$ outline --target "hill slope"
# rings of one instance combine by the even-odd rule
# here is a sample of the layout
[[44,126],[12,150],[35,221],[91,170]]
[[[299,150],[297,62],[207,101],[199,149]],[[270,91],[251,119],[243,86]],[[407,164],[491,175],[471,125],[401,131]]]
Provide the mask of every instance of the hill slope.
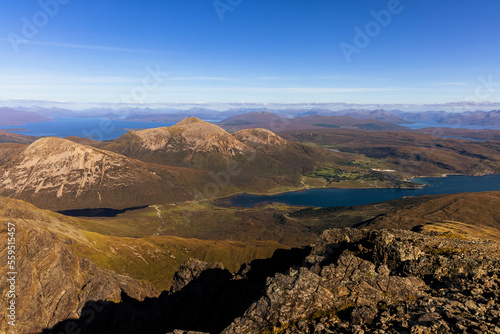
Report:
[[439,176],[443,174],[460,174],[477,175],[492,174],[500,171],[500,143],[494,141],[490,142],[480,142],[443,138],[433,135],[427,135],[404,131],[367,131],[336,129],[329,130],[293,131],[282,134],[285,138],[325,146],[345,152],[361,154],[373,159],[377,159],[385,163],[387,168],[395,170],[399,173],[410,176]]
[[217,168],[223,165],[237,155],[250,154],[250,148],[244,145],[228,133],[217,126],[192,117],[184,120],[170,127],[155,128],[137,131],[131,131],[102,148],[145,161],[176,166],[185,166],[206,169],[215,164]]
[[37,139],[39,139],[37,137],[27,136],[21,134],[13,133],[6,131],[0,130],[0,143],[12,143],[29,144],[33,142]]
[[192,199],[194,185],[208,181],[207,173],[179,168],[153,165],[127,158],[118,154],[79,144],[61,138],[43,138],[30,145],[0,169],[0,195],[22,199],[46,209],[59,210],[94,208],[114,208],[119,209],[144,205]]
[[11,143],[0,143],[0,166],[6,164],[20,154],[25,149],[27,145]]
[[391,228],[406,229],[423,229],[427,231],[449,232],[475,238],[500,240],[500,213],[497,206],[500,204],[500,192],[482,192],[480,193],[464,193],[449,195],[427,201],[427,202],[409,207],[399,209],[394,212],[382,215],[360,226],[373,229]]
[[[0,197],[0,234],[5,237],[0,240],[0,256],[7,258],[7,234],[10,223],[15,225],[17,286],[17,324],[15,330],[9,332],[5,316],[0,319],[0,332],[23,334],[39,332],[43,327],[50,327],[60,321],[90,314],[83,309],[85,305],[98,313],[106,303],[123,301],[132,298],[142,300],[146,297],[157,297],[160,291],[170,288],[173,276],[181,264],[190,257],[208,261],[221,261],[228,268],[235,271],[244,263],[253,259],[269,257],[277,248],[287,248],[277,242],[267,241],[237,242],[220,240],[216,241],[180,238],[168,236],[156,236],[141,238],[113,237],[78,229],[83,223],[78,219],[39,209],[30,204],[17,200]],[[9,285],[0,283],[0,295],[5,296]],[[0,270],[7,274],[7,261],[1,261]],[[5,309],[9,300],[3,297],[0,301],[0,306]]]
[[359,119],[376,119],[381,121],[393,123],[398,124],[409,124],[414,122],[412,122],[404,119],[391,112],[382,109],[374,110],[370,111],[366,110],[348,110],[344,112],[340,112],[341,115]]
[[500,141],[500,130],[496,130],[480,129],[481,130],[474,129],[452,128],[437,128],[433,127],[431,128],[424,128],[420,129],[412,130],[412,132],[427,134],[437,136],[435,135],[469,139],[475,139],[481,141],[490,141],[488,140]]
[[[7,319],[4,315],[0,319],[0,331],[7,333],[29,333],[38,332],[46,326],[51,326],[62,320],[80,316],[83,307],[88,301],[109,300],[120,301],[122,291],[141,300],[147,296],[152,297],[157,295],[155,288],[148,282],[135,280],[126,275],[120,275],[100,267],[88,259],[77,256],[72,248],[74,244],[88,242],[84,234],[68,225],[67,218],[45,211],[40,210],[29,204],[16,200],[0,197],[0,236],[0,257],[7,259],[7,228],[15,227],[16,267],[16,325],[15,330],[7,324]],[[10,271],[7,267],[7,261],[1,261],[0,268],[4,274]],[[1,283],[0,294],[5,297],[9,285]],[[7,309],[8,298],[0,298],[0,304],[3,310]],[[102,305],[95,304],[96,308],[102,309]]]

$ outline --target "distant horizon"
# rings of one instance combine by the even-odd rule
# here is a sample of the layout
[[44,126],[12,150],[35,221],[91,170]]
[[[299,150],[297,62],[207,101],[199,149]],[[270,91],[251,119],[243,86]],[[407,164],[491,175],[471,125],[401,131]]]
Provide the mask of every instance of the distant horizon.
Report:
[[145,110],[149,109],[154,110],[166,109],[185,110],[196,108],[204,108],[217,111],[225,111],[231,109],[273,108],[280,109],[317,109],[324,108],[325,110],[338,111],[353,109],[362,110],[374,110],[383,109],[389,111],[393,110],[422,112],[429,111],[466,112],[475,111],[491,111],[500,109],[500,102],[486,101],[462,101],[443,103],[420,104],[382,103],[329,102],[226,102],[159,102],[136,104],[100,102],[86,103],[79,103],[63,101],[50,101],[15,99],[17,100],[0,100],[0,108],[17,108],[28,111],[36,111],[36,109],[62,109],[76,112],[87,111],[93,109],[106,109],[111,110],[130,109]]

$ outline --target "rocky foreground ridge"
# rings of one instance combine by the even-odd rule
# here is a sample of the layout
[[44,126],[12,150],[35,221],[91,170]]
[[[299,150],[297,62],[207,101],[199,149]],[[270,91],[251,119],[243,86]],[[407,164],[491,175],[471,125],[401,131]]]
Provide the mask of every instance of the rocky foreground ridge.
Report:
[[[492,241],[466,240],[451,234],[432,235],[402,230],[382,230],[337,229],[324,232],[317,243],[309,248],[277,251],[271,259],[254,261],[242,267],[238,273],[232,274],[219,264],[190,260],[184,264],[175,276],[171,291],[156,298],[140,302],[131,298],[123,298],[120,304],[110,303],[90,323],[81,321],[77,324],[83,333],[186,333],[190,331],[210,333],[407,333],[500,333],[500,244]],[[46,333],[58,333],[68,323],[62,322]]]
[[[77,256],[73,248],[76,243],[86,244],[90,242],[82,231],[71,227],[58,216],[48,211],[39,210],[29,204],[14,199],[0,198],[0,250],[2,278],[0,282],[0,306],[1,310],[0,325],[0,333],[18,334],[35,333],[46,327],[52,327],[63,319],[74,318],[87,313],[82,313],[83,308],[100,308],[99,304],[92,301],[107,300],[120,301],[123,292],[140,300],[157,295],[157,291],[151,283],[134,279],[126,275],[121,275],[97,265],[89,259]],[[6,275],[11,271],[7,261],[8,252],[7,243],[9,237],[15,238],[15,275]],[[15,300],[15,327],[7,324],[9,320],[6,316],[6,311],[11,300]],[[7,298],[8,293],[15,291],[16,299]],[[9,234],[12,226],[15,230],[14,234]],[[6,281],[13,277],[15,281]]]

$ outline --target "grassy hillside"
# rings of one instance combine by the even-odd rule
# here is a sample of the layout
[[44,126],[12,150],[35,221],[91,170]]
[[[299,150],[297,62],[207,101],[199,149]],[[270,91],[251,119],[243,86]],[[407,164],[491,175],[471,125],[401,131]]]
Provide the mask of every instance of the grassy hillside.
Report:
[[373,162],[377,162],[386,169],[395,170],[398,174],[406,176],[438,176],[444,174],[457,174],[480,175],[496,173],[500,171],[500,142],[480,142],[443,138],[431,135],[419,134],[406,131],[368,131],[333,129],[331,130],[297,131],[281,134],[286,138],[341,151],[359,154],[369,159]]
[[25,144],[29,144],[35,141],[39,137],[27,136],[24,135],[1,130],[0,131],[0,143],[12,143]]
[[500,211],[497,209],[500,204],[500,192],[483,192],[481,193],[465,193],[449,195],[427,201],[427,202],[401,208],[393,212],[378,217],[361,225],[363,227],[376,229],[385,228],[408,229],[416,228],[420,230],[443,232],[449,231],[471,237],[493,239],[499,240],[500,233]]
[[[112,225],[117,230],[123,228],[122,220],[93,222],[89,220],[65,216],[54,212],[39,209],[27,203],[17,200],[0,197],[0,221],[5,222],[9,221],[22,227],[24,233],[28,233],[36,238],[37,233],[48,232],[54,240],[58,240],[71,248],[76,256],[89,259],[98,266],[137,279],[143,279],[154,284],[159,291],[169,288],[174,273],[187,258],[195,258],[205,261],[221,261],[230,271],[235,271],[244,263],[257,258],[266,258],[271,256],[276,249],[289,247],[273,240],[273,236],[269,236],[258,241],[248,238],[244,241],[216,240],[189,238],[184,238],[168,235],[157,235],[141,237],[130,237],[106,235],[81,229],[94,226],[105,225]],[[139,230],[143,228],[143,221],[137,219],[135,228]],[[18,247],[29,247],[21,238]]]
[[412,130],[413,132],[427,134],[435,136],[447,136],[452,137],[465,138],[489,141],[489,140],[500,141],[500,130],[493,130],[483,129],[479,130],[475,129],[448,128],[424,128],[422,129]]
[[130,237],[173,236],[183,238],[191,238],[207,240],[229,240],[241,242],[266,241],[274,241],[287,246],[302,246],[313,242],[317,236],[308,226],[304,226],[299,222],[285,221],[283,216],[300,208],[276,204],[261,205],[255,208],[240,208],[215,206],[208,201],[175,204],[156,205],[141,209],[128,211],[113,217],[105,217],[79,218],[73,222],[78,228],[109,236]]
[[0,166],[7,164],[8,162],[12,160],[17,156],[26,148],[26,145],[17,143],[0,143]]
[[88,242],[71,245],[77,255],[87,257],[100,266],[120,274],[125,274],[137,279],[143,279],[149,281],[160,291],[169,289],[174,274],[182,264],[190,257],[209,262],[213,261],[222,262],[227,269],[234,272],[243,264],[254,259],[270,257],[276,249],[289,247],[270,241],[259,241],[247,242],[206,240],[182,238],[167,236],[162,236],[138,238],[131,238],[107,236],[91,232],[83,232]]

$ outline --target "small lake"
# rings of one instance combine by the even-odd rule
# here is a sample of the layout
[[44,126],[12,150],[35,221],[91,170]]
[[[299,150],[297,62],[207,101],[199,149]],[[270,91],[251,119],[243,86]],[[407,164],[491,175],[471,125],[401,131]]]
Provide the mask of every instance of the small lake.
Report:
[[238,207],[252,207],[257,204],[268,202],[277,202],[291,205],[320,207],[347,206],[361,205],[403,198],[409,196],[414,196],[458,193],[467,192],[496,191],[500,191],[500,175],[489,175],[485,176],[449,176],[441,178],[418,178],[412,181],[427,185],[421,189],[335,189],[331,188],[325,189],[313,189],[302,191],[289,192],[270,196],[265,196],[245,194],[235,196],[231,198],[231,205]]
[[145,208],[149,206],[141,206],[139,207],[135,207],[123,209],[122,210],[114,209],[103,208],[97,209],[89,209],[71,210],[59,211],[58,213],[68,216],[77,217],[115,217],[120,214],[130,211],[140,210]]

